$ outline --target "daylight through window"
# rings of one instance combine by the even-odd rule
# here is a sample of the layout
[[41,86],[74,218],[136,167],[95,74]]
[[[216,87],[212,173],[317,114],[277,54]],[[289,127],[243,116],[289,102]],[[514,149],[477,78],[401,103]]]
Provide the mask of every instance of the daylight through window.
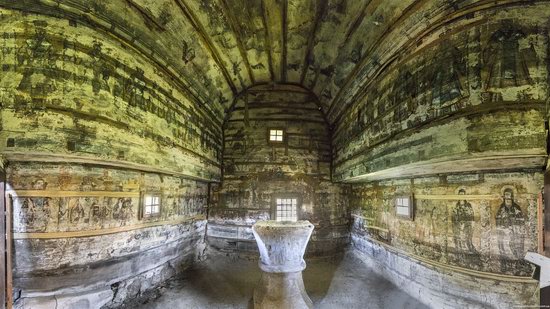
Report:
[[144,202],[144,216],[155,216],[160,214],[160,197],[157,195],[145,195]]
[[297,221],[297,198],[276,198],[276,221]]
[[282,142],[283,140],[283,130],[273,129],[271,129],[270,132],[269,136],[269,140],[275,142]]
[[411,198],[409,197],[398,197],[395,199],[396,209],[396,214],[399,216],[408,218],[412,218],[412,205]]

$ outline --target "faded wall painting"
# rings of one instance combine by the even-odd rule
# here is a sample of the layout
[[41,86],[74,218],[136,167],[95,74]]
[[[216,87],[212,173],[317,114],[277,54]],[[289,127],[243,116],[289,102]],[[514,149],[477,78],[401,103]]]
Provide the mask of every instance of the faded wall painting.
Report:
[[[531,266],[522,259],[527,251],[536,251],[537,238],[536,231],[537,198],[542,185],[542,174],[531,172],[515,173],[493,173],[462,175],[448,175],[442,177],[431,177],[415,178],[413,186],[411,180],[391,180],[362,185],[354,185],[352,203],[355,220],[352,233],[368,239],[374,239],[408,252],[410,254],[435,261],[481,271],[513,275],[530,276]],[[404,220],[395,215],[393,196],[414,192],[416,209],[414,220]]]
[[101,159],[151,166],[205,179],[219,179],[219,154],[221,150],[221,120],[210,110],[210,106],[200,106],[190,100],[186,93],[159,70],[151,60],[122,46],[120,42],[84,26],[76,26],[64,20],[2,9],[1,13],[4,27],[0,27],[2,73],[0,77],[0,92],[2,127],[0,142],[12,151],[28,151],[103,158]]
[[530,29],[522,27],[510,19],[505,19],[491,35],[486,43],[483,52],[483,63],[486,76],[485,85],[485,89],[494,89],[520,86],[534,84],[528,69],[536,69],[537,55],[534,46],[533,38],[527,39]]
[[[129,226],[157,222],[180,220],[204,217],[206,213],[208,189],[206,184],[181,178],[171,177],[161,177],[157,174],[143,173],[102,168],[86,168],[77,165],[39,164],[24,164],[12,163],[8,170],[8,182],[10,186],[8,193],[12,196],[14,216],[14,232],[19,233],[45,233],[96,230]],[[139,219],[141,203],[140,197],[143,192],[161,192],[161,216],[150,219]]]
[[[519,260],[523,259],[525,255],[525,245],[524,241],[528,231],[525,224],[526,218],[522,210],[514,198],[514,188],[505,188],[503,191],[502,202],[499,207],[495,217],[497,234],[498,249],[501,256],[508,256],[512,259]],[[501,264],[501,272],[512,271],[517,268],[514,262],[507,260],[503,260]]]
[[[309,220],[316,225],[312,240],[324,243],[318,246],[312,244],[309,249],[320,252],[333,250],[348,242],[347,225],[349,221],[348,202],[344,185],[330,183],[330,145],[328,127],[316,103],[315,98],[302,88],[294,86],[259,86],[250,89],[238,99],[233,110],[229,116],[225,127],[224,178],[217,193],[217,205],[210,209],[209,220],[213,228],[208,231],[210,241],[215,238],[229,239],[221,245],[224,250],[235,250],[235,242],[254,240],[247,238],[253,236],[247,229],[257,220],[272,218],[272,206],[274,197],[278,194],[294,194],[301,200],[300,219]],[[268,131],[271,127],[284,130],[284,141],[279,143],[268,142]],[[231,240],[228,235],[235,235]]]
[[[406,159],[406,154],[401,158],[388,158],[391,151],[373,151],[373,147],[387,148],[396,143],[394,138],[405,139],[415,132],[416,127],[424,130],[433,125],[440,125],[439,120],[457,121],[494,114],[504,110],[510,115],[524,112],[519,108],[529,104],[534,110],[542,110],[546,99],[548,84],[547,54],[548,30],[547,21],[535,7],[516,8],[515,13],[495,12],[490,22],[481,25],[474,23],[464,25],[443,35],[429,34],[419,44],[402,51],[402,56],[374,77],[363,92],[364,96],[355,99],[336,124],[336,128],[333,134],[333,144],[335,148],[334,179],[342,181],[366,172],[361,162],[371,162],[379,160],[381,164],[369,164],[368,170],[375,171],[398,166]],[[425,141],[426,147],[418,152],[417,156],[408,163],[439,158],[438,152],[429,153],[431,149],[439,147],[431,141]],[[511,143],[499,143],[497,151],[511,151]],[[444,134],[453,136],[456,131],[450,130]],[[456,154],[456,150],[451,149],[449,155]],[[404,153],[408,147],[402,147]],[[418,139],[417,144],[424,143]]]
[[[474,211],[470,202],[466,200],[459,200],[452,211],[452,225],[455,249],[459,252],[465,252],[469,254],[474,254],[478,252],[472,242],[474,219]],[[465,189],[460,189],[457,195],[465,195],[466,191]]]

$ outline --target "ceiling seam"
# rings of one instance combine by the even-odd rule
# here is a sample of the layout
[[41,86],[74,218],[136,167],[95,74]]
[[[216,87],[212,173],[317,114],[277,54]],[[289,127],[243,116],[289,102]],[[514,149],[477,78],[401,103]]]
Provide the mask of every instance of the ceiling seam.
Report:
[[282,0],[282,44],[281,71],[281,80],[283,83],[287,81],[287,56],[288,50],[287,52],[288,28],[288,0]]
[[239,51],[244,62],[251,82],[251,84],[255,84],[255,77],[252,70],[248,57],[241,39],[241,33],[240,28],[237,24],[236,19],[234,15],[230,10],[226,0],[219,0],[222,6],[227,14],[229,25],[235,37]]
[[273,67],[271,39],[270,36],[270,32],[268,22],[266,15],[266,7],[264,2],[265,0],[261,0],[262,20],[264,25],[265,33],[264,39],[264,43],[267,49],[268,63],[271,79],[272,82],[275,82],[275,76]]
[[300,80],[300,84],[307,88],[304,84],[305,77],[306,77],[309,66],[309,61],[311,57],[313,50],[315,38],[320,24],[320,21],[325,12],[328,5],[328,0],[319,0],[317,8],[314,23],[311,34],[308,38],[308,44],[302,68],[302,72]]
[[232,79],[217,49],[207,33],[206,34],[205,29],[199,21],[197,17],[187,5],[184,0],[174,0],[184,15],[189,21],[195,29],[199,35],[199,36],[212,56],[214,61],[220,69],[227,83],[231,89],[235,96],[238,92],[237,88]]

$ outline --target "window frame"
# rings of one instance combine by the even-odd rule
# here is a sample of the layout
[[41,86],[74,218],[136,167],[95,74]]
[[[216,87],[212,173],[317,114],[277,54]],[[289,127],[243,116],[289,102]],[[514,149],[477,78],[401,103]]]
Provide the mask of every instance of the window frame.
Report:
[[[158,191],[143,191],[142,193],[141,191],[140,202],[140,219],[146,219],[157,218],[161,216],[162,212],[162,192]],[[146,200],[147,196],[158,197],[158,212],[156,213],[146,214]]]
[[281,221],[277,220],[277,199],[296,199],[296,221],[300,221],[302,216],[302,211],[301,213],[302,205],[302,199],[301,195],[297,194],[287,193],[289,194],[274,194],[272,197],[271,216],[271,220],[282,222],[284,221]]
[[[399,195],[394,197],[394,201],[395,213],[396,217],[409,220],[414,220],[414,199],[412,194],[410,195]],[[398,209],[398,207],[408,207],[408,214],[399,214]],[[402,199],[407,199],[408,201],[408,206],[401,205],[399,204],[399,200],[404,200]]]
[[[279,128],[271,127],[267,129],[267,139],[268,143],[278,144],[282,144],[285,143],[286,137],[286,130],[283,128],[277,127]],[[281,135],[282,140],[281,141],[271,140],[271,131],[281,131],[282,133],[282,137]],[[277,136],[279,135],[274,135]]]

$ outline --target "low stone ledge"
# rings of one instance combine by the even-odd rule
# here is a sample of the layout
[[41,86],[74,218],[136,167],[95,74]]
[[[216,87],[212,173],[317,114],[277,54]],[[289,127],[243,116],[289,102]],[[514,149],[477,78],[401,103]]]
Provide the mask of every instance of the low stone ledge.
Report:
[[180,273],[192,265],[193,261],[193,255],[186,254],[176,258],[165,263],[155,268],[136,275],[130,278],[94,289],[77,291],[58,291],[54,294],[29,297],[22,297],[16,300],[14,305],[14,309],[49,309],[53,308],[64,309],[71,309],[75,308],[84,309],[105,309],[118,308],[126,302],[142,295],[160,285],[168,279]]
[[433,308],[509,309],[520,306],[530,306],[537,307],[538,301],[537,282],[529,278],[497,275],[492,276],[488,273],[484,276],[473,271],[469,273],[427,264],[365,237],[356,234],[352,234],[353,253],[376,272],[389,280],[412,296]]
[[204,224],[199,223],[183,229],[175,229],[182,233],[179,238],[174,232],[155,234],[158,239],[153,242],[129,244],[126,248],[114,256],[85,264],[76,263],[52,269],[45,269],[41,267],[25,269],[14,273],[14,293],[15,303],[14,308],[18,309],[53,308],[80,308],[85,309],[98,308],[116,308],[129,299],[134,298],[153,288],[202,259],[204,254]]

